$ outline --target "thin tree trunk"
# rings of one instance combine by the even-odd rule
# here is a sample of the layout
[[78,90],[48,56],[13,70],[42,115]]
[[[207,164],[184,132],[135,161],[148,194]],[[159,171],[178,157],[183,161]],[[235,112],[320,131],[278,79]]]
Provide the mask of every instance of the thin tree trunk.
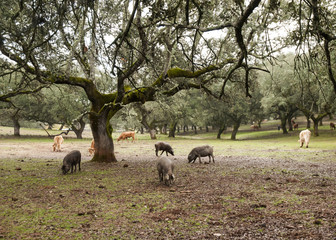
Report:
[[198,128],[194,125],[192,126],[194,129],[194,134],[198,134],[197,129]]
[[83,132],[85,127],[85,123],[82,117],[81,120],[80,118],[78,122],[79,124],[79,128],[78,128],[73,124],[71,127],[74,132],[75,132],[77,139],[81,139],[83,138],[82,135]]
[[323,126],[323,119],[320,119],[319,124],[319,126]]
[[286,126],[286,117],[282,117],[281,120],[281,127],[283,131],[283,134],[288,134],[288,132]]
[[170,124],[169,131],[169,136],[167,137],[171,137],[175,138],[175,133],[177,124],[178,123],[174,121]]
[[236,135],[238,131],[239,127],[239,125],[238,124],[234,124],[232,133],[231,134],[231,140],[236,140]]
[[293,131],[292,118],[291,116],[287,118],[287,120],[289,128],[288,130],[291,131]]
[[156,130],[154,129],[149,129],[150,138],[153,139],[151,140],[157,139],[156,134]]
[[221,134],[226,130],[226,124],[222,124],[219,129],[217,133],[217,139],[220,139],[221,138]]
[[308,116],[306,116],[307,122],[307,127],[306,125],[307,129],[310,129],[311,125],[310,117]]
[[314,136],[319,136],[319,133],[318,128],[320,120],[318,119],[312,119],[313,121],[314,129],[313,130]]
[[167,124],[164,124],[163,129],[163,131],[162,131],[164,135],[167,135]]
[[12,118],[14,129],[14,136],[15,136],[19,137],[20,135],[20,126],[19,121],[14,115]]

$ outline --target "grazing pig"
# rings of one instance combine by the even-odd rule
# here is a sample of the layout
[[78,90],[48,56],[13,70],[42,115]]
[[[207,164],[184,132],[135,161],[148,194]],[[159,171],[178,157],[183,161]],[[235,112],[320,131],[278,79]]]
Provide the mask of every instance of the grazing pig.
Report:
[[299,135],[299,139],[300,138],[298,141],[300,142],[300,147],[304,146],[303,145],[304,142],[306,146],[307,149],[308,147],[308,145],[310,140],[311,132],[307,129],[302,131],[301,131]]
[[75,167],[75,173],[76,171],[76,166],[78,163],[79,170],[80,172],[81,155],[80,151],[76,150],[73,150],[65,156],[63,160],[63,164],[62,168],[63,174],[66,174],[71,168],[71,173],[73,173],[73,167]]
[[158,156],[158,151],[162,150],[161,155],[160,153],[160,157],[163,153],[164,152],[166,152],[167,157],[168,156],[168,152],[169,153],[174,156],[174,153],[172,148],[168,143],[162,142],[158,142],[155,144],[155,148],[156,156]]
[[331,130],[335,130],[335,124],[332,122],[330,122],[330,128]]
[[159,176],[160,182],[164,181],[164,183],[168,186],[170,186],[173,182],[175,180],[174,171],[174,167],[173,163],[168,157],[164,156],[160,156],[158,160],[157,167],[158,172]]
[[63,135],[58,135],[60,136],[55,136],[54,138],[53,151],[61,152],[61,144],[62,144],[64,140],[62,136]]
[[213,147],[211,147],[208,145],[203,145],[205,146],[196,147],[189,153],[188,157],[189,163],[191,162],[195,162],[195,161],[199,156],[199,161],[201,164],[201,157],[204,157],[209,156],[209,164],[211,161],[211,156],[214,163],[215,162],[214,160],[213,151]]

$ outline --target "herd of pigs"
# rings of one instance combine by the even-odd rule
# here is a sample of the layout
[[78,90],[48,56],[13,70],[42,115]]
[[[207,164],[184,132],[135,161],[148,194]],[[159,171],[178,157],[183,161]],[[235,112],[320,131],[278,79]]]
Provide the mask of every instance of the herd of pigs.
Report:
[[[172,160],[168,158],[168,153],[174,156],[173,148],[167,143],[163,142],[157,142],[155,145],[155,152],[157,157],[158,155],[157,168],[158,172],[160,181],[165,183],[168,186],[172,184],[175,179],[174,172],[174,165]],[[80,166],[81,162],[81,153],[77,150],[73,150],[65,156],[63,160],[63,164],[61,168],[63,173],[64,174],[68,173],[71,169],[71,173],[76,172],[78,164],[78,170],[81,170]],[[213,148],[208,145],[204,145],[206,146],[201,146],[193,148],[189,154],[188,159],[189,163],[195,162],[198,157],[201,164],[201,157],[209,156],[209,164],[211,161],[211,157],[214,163]],[[165,151],[167,156],[161,156]],[[159,158],[158,154],[159,150],[161,153]]]
[[[173,148],[167,143],[163,142],[158,142],[154,145],[155,147],[155,153],[158,158],[157,163],[157,168],[159,176],[160,182],[164,182],[168,187],[173,183],[175,179],[174,172],[174,165],[172,160],[168,158],[168,153],[174,156]],[[63,174],[68,173],[71,169],[71,173],[76,172],[76,168],[78,164],[78,169],[80,172],[81,154],[79,150],[73,150],[64,157],[63,161],[62,170]],[[204,145],[192,149],[188,156],[188,163],[194,163],[198,157],[201,164],[201,157],[209,157],[209,164],[211,161],[211,157],[214,164],[213,147],[208,145]],[[310,140],[311,132],[307,129],[300,132],[299,136],[300,148],[305,143],[307,149]],[[161,155],[166,151],[166,157]],[[94,141],[93,140],[89,152],[93,145]],[[159,157],[158,155],[159,151],[162,151]],[[55,142],[53,147],[55,152]]]

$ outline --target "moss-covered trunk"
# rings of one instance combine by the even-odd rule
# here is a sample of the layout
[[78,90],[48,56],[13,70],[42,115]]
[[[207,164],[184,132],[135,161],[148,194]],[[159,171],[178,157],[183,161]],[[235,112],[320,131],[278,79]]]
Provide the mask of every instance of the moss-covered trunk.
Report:
[[106,114],[95,115],[91,114],[89,116],[91,127],[92,132],[95,143],[95,152],[92,161],[101,162],[117,162],[114,151],[114,146],[112,136],[112,132],[113,130],[109,122],[111,118],[110,114],[106,113]]

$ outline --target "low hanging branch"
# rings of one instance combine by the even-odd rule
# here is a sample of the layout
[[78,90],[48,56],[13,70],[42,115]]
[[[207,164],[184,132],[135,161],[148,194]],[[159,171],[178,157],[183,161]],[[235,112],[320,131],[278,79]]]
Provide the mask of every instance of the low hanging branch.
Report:
[[42,130],[45,130],[48,135],[48,137],[52,138],[56,136],[63,135],[61,134],[69,135],[67,134],[71,131],[70,127],[68,130],[55,135],[48,134],[50,133],[44,128],[42,124],[39,125],[44,129]]

